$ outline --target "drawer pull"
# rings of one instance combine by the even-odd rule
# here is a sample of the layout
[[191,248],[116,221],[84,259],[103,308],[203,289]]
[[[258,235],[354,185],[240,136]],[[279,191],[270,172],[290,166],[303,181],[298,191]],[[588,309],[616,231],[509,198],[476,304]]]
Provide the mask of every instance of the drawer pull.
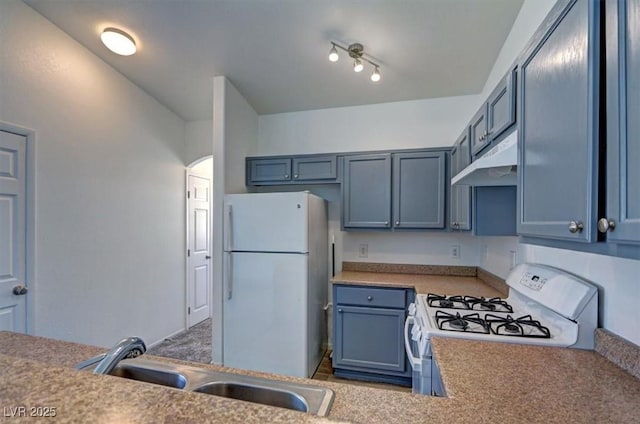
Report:
[[370,301],[374,300],[373,299],[373,297],[371,296],[367,296],[367,300]]

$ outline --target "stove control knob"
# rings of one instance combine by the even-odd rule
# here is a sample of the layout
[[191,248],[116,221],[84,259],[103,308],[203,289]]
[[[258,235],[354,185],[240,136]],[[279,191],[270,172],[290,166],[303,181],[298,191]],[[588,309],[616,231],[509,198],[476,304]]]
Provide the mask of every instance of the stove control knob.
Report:
[[607,219],[608,218],[601,218],[598,222],[598,228],[599,232],[604,233],[608,231],[613,231],[615,227],[615,221]]
[[409,306],[408,311],[409,315],[414,316],[416,312],[416,307],[415,303],[411,303]]
[[569,226],[569,230],[571,233],[575,233],[582,232],[582,231],[584,228],[584,226],[582,222],[580,221],[570,221]]

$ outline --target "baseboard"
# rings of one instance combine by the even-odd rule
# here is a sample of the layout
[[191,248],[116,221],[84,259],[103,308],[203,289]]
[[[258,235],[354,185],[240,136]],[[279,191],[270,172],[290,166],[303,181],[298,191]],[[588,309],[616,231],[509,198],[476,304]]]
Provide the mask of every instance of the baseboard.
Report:
[[176,331],[158,340],[151,343],[145,343],[147,348],[148,349],[152,348],[157,345],[161,343],[165,340],[183,332],[186,331],[186,327]]

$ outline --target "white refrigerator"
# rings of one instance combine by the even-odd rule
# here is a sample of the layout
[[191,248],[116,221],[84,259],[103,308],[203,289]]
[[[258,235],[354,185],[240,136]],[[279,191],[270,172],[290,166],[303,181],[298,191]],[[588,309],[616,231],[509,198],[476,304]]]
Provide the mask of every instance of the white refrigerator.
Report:
[[299,377],[311,377],[321,360],[326,329],[324,307],[326,303],[328,278],[328,245],[326,201],[305,191],[282,193],[259,193],[226,195],[224,203],[224,247],[223,362],[225,366]]

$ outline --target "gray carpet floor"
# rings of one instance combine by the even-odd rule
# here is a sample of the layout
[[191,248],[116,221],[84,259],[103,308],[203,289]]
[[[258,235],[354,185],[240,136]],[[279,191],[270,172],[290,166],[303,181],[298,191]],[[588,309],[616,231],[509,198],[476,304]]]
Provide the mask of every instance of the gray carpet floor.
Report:
[[211,319],[207,319],[188,330],[166,339],[147,351],[148,354],[201,363],[211,363],[212,337]]

